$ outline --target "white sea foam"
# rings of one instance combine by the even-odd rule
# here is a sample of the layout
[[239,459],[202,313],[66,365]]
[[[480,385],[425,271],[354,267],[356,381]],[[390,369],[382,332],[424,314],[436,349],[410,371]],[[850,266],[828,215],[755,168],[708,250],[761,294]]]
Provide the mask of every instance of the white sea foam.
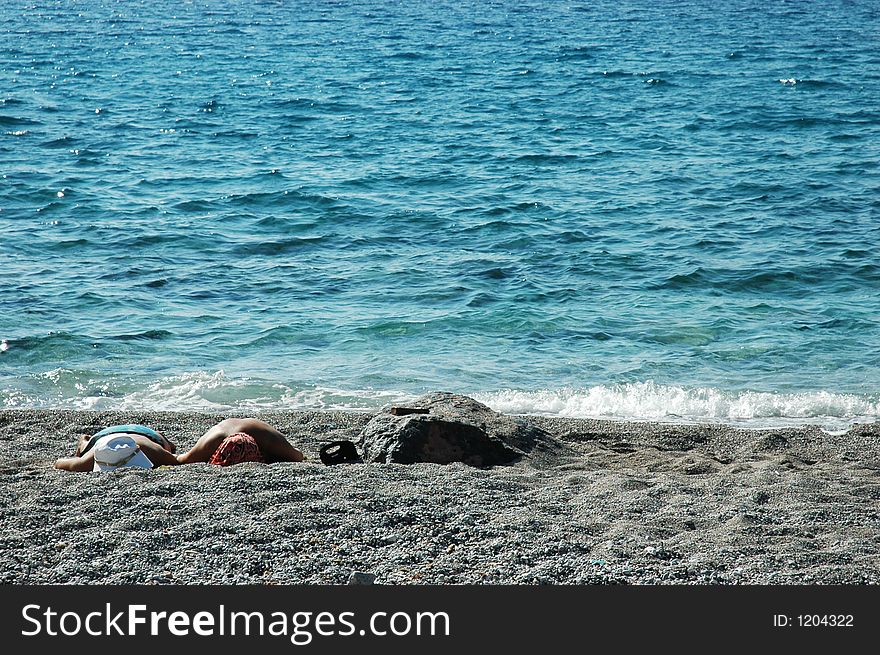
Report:
[[[880,397],[817,391],[799,393],[737,392],[656,384],[649,381],[627,384],[531,391],[509,389],[486,392],[460,391],[501,412],[515,414],[681,423],[719,423],[756,427],[777,427],[815,423],[830,431],[845,430],[854,423],[880,421]],[[101,410],[132,410],[228,412],[303,410],[340,410],[371,411],[390,403],[412,401],[419,393],[389,389],[348,389],[317,385],[296,386],[275,381],[227,375],[224,371],[200,371],[165,377],[146,385],[121,378],[97,379],[85,372],[56,369],[35,376],[38,386],[30,389],[10,388],[0,391],[0,405],[10,408],[59,408]]]
[[831,430],[839,430],[855,423],[876,421],[880,416],[880,399],[873,397],[820,391],[799,393],[727,392],[712,388],[690,388],[662,385],[644,382],[577,389],[526,391],[506,390],[475,394],[475,398],[498,411],[514,414],[539,414],[578,418],[596,418],[620,420],[643,420],[681,423],[706,422],[745,425],[751,427],[778,427],[790,425],[816,424]]
[[214,372],[194,372],[164,378],[142,389],[128,393],[118,398],[83,398],[77,402],[80,408],[99,409],[218,412],[223,411],[323,410],[370,410],[392,401],[407,397],[404,393],[385,390],[346,390],[322,386],[296,387],[277,382],[248,378],[229,377],[222,370]]

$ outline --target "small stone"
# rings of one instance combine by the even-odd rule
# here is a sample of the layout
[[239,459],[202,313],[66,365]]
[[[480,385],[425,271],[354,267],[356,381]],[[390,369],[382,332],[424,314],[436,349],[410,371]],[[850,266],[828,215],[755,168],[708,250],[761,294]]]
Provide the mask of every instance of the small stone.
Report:
[[353,571],[348,580],[348,585],[373,585],[376,579],[376,574],[364,572],[359,572]]

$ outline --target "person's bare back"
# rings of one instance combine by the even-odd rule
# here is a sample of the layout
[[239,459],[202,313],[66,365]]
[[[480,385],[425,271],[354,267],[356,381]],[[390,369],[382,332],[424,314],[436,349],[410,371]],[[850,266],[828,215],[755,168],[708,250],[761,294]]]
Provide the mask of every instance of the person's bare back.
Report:
[[181,464],[201,462],[210,462],[226,440],[239,435],[245,435],[254,441],[266,463],[281,462],[302,462],[305,458],[304,454],[288,442],[284,435],[270,425],[258,419],[250,418],[231,418],[220,422],[207,431],[189,451],[178,456],[178,460]]

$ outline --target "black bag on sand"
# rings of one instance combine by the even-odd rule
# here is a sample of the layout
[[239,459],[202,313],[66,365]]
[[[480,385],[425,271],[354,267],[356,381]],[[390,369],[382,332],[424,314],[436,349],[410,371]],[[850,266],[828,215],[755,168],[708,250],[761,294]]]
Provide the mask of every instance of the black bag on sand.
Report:
[[362,461],[353,442],[346,440],[332,442],[324,445],[320,449],[320,458],[323,463],[328,466],[337,464],[348,463],[361,463]]

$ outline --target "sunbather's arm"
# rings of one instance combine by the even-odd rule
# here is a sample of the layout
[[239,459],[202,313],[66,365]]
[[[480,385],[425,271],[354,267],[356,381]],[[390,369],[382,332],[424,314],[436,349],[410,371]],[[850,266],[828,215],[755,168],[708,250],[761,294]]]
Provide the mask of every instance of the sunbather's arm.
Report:
[[157,444],[149,438],[138,435],[134,437],[141,450],[151,461],[154,467],[163,466],[174,466],[180,464],[177,457],[172,453]]
[[67,471],[76,472],[81,472],[92,471],[94,464],[94,451],[89,451],[85,456],[77,456],[65,458],[60,458],[54,462],[54,468]]

